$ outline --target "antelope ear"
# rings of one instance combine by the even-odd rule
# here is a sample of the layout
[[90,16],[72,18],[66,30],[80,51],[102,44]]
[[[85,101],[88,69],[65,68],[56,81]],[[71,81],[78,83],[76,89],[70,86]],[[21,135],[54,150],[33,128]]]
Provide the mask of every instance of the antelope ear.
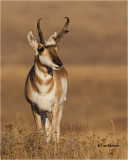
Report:
[[38,44],[38,43],[32,32],[31,30],[28,34],[28,38],[27,36],[29,44],[33,47],[36,52],[37,52]]
[[57,32],[54,33],[54,34],[50,36],[48,40],[51,40],[56,38],[57,36]]
[[51,45],[56,45],[56,41],[54,39],[57,35],[56,31],[53,35],[52,34],[46,42],[45,40],[45,44],[46,46]]

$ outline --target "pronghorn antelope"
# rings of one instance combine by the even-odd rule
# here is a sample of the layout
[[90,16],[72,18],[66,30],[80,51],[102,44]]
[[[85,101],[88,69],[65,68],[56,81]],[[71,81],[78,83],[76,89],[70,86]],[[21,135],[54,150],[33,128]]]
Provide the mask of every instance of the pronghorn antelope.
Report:
[[[63,66],[62,62],[59,57],[57,53],[58,51],[58,42],[60,41],[64,34],[68,33],[67,27],[69,23],[69,18],[65,17],[67,20],[63,28],[59,34],[55,32],[48,40],[44,40],[40,26],[40,22],[41,18],[38,20],[37,24],[37,28],[39,36],[39,43],[36,39],[31,30],[28,34],[28,41],[30,45],[34,48],[35,52],[35,57],[34,64],[29,73],[25,84],[25,95],[26,99],[31,105],[31,107],[36,124],[38,129],[42,131],[43,131],[41,122],[43,122],[46,131],[47,137],[47,141],[49,141],[52,134],[52,136],[56,139],[57,137],[57,141],[59,141],[60,129],[60,123],[62,116],[63,108],[63,104],[66,99],[67,89],[67,77],[68,77],[66,69]],[[47,112],[51,112],[51,125],[47,116]]]

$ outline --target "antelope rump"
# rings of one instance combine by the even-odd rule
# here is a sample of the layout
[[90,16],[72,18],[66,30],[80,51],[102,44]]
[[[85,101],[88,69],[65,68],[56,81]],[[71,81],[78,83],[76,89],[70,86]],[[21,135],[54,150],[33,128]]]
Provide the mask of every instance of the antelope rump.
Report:
[[[62,116],[63,109],[63,105],[66,100],[67,88],[67,81],[68,75],[66,70],[64,67],[62,62],[59,57],[57,53],[58,51],[58,42],[60,41],[64,34],[68,33],[67,27],[69,23],[69,19],[70,18],[66,17],[66,22],[63,28],[59,34],[55,33],[46,41],[43,37],[43,35],[40,27],[40,23],[41,17],[37,22],[37,28],[39,36],[39,41],[37,41],[31,30],[28,34],[28,41],[30,45],[34,48],[35,52],[35,57],[34,64],[31,69],[27,77],[25,85],[25,94],[26,100],[30,103],[33,114],[37,127],[40,131],[43,131],[42,126],[42,122],[43,122],[45,129],[47,137],[47,141],[49,141],[51,137],[58,142],[59,142],[60,128],[60,123]],[[51,123],[49,120],[47,116],[47,112],[51,112]]]

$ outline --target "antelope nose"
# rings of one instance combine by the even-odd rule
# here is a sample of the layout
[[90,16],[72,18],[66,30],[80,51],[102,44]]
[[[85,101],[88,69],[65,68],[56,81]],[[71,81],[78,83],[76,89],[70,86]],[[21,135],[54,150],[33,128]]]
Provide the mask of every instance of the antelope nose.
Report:
[[60,61],[56,64],[58,64],[58,66],[62,67],[63,65],[61,61]]

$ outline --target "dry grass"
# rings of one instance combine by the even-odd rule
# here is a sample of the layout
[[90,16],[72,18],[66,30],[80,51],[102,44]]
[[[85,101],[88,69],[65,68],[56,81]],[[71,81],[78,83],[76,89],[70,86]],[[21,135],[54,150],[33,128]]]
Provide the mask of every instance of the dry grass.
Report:
[[[41,134],[36,131],[35,129],[30,127],[29,124],[24,125],[17,121],[17,122],[2,126],[2,152],[1,150],[2,155],[2,159],[126,159],[126,151],[127,153],[126,144],[126,137],[121,136],[116,134],[112,132],[105,135],[99,136],[95,135],[90,132],[88,135],[84,132],[79,132],[68,130],[70,131],[61,133],[60,143],[58,144],[57,144],[51,140],[48,144],[45,140],[45,134]],[[104,146],[109,144],[116,145],[120,145],[117,147],[112,147]],[[99,147],[98,148],[98,144],[103,145]]]

